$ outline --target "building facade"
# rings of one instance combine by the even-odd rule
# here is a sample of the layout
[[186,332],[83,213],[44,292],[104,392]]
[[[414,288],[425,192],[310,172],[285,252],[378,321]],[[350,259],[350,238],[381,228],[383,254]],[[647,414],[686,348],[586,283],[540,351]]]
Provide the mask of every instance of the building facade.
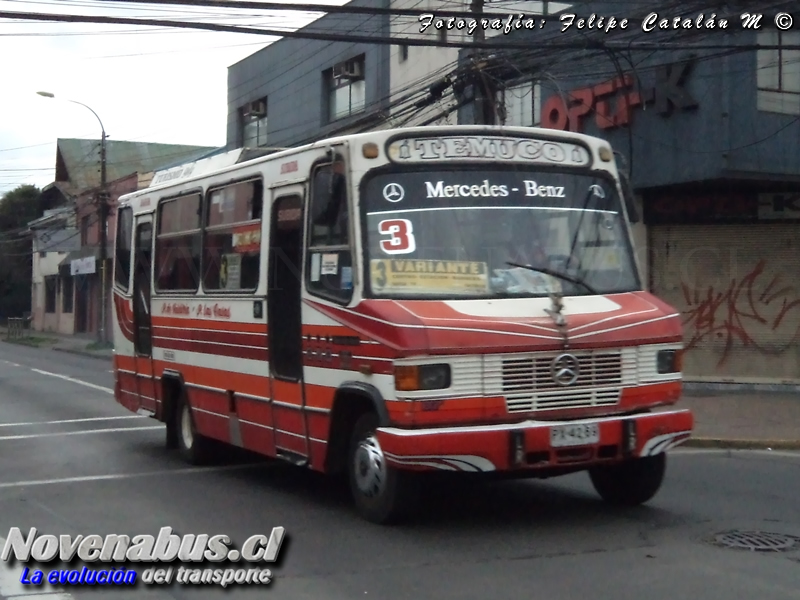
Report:
[[[138,189],[150,181],[141,177],[163,166],[194,159],[215,150],[207,147],[119,141],[107,142],[107,185],[109,210],[105,225],[107,241],[106,246],[105,277],[100,260],[101,226],[98,207],[99,177],[99,141],[93,140],[59,139],[57,143],[56,181],[43,189],[43,195],[53,196],[51,203],[61,207],[28,224],[33,237],[32,289],[32,329],[67,334],[100,334],[103,313],[105,341],[110,339],[109,333],[112,322],[110,297],[116,220],[116,202],[120,196]],[[105,313],[101,309],[101,297],[105,297]],[[100,293],[105,279],[105,294]]]
[[[339,35],[346,41],[326,41],[291,38],[283,38],[229,67],[228,86],[227,149],[244,147],[273,149],[301,145],[325,136],[374,128],[386,121],[389,102],[389,46],[347,41],[348,36],[359,35],[388,36],[390,15],[336,14],[323,16],[300,30]],[[389,8],[389,0],[356,0],[348,5],[382,8]]]
[[[621,61],[615,65],[605,53],[582,59],[581,75],[576,77],[574,63],[568,76],[559,77],[558,65],[547,69],[547,78],[532,68],[531,76],[539,79],[542,92],[539,119],[543,127],[586,133],[608,139],[619,154],[620,166],[629,172],[643,219],[634,228],[648,289],[681,311],[685,330],[685,374],[688,381],[800,384],[800,159],[800,50],[800,31],[779,32],[767,22],[758,30],[742,29],[736,16],[735,30],[725,34],[725,44],[775,46],[768,49],[733,52],[689,49],[692,43],[707,42],[714,36],[692,38],[683,49],[636,54],[635,70]],[[462,122],[473,122],[469,111],[462,112]]]

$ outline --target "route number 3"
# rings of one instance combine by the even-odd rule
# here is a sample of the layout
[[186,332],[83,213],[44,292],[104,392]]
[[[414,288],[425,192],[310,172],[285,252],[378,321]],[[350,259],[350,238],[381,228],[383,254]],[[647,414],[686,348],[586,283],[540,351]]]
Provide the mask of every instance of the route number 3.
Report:
[[389,239],[380,240],[380,246],[384,253],[392,255],[413,253],[416,248],[415,238],[411,221],[404,219],[392,219],[380,221],[378,228],[380,234],[390,236]]

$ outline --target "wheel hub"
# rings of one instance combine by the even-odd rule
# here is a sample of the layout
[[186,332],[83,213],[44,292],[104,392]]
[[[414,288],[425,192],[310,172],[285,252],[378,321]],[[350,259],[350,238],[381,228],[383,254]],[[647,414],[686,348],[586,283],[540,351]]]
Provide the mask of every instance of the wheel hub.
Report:
[[383,492],[386,480],[386,467],[384,455],[375,436],[370,436],[360,442],[354,458],[354,468],[356,484],[360,492],[369,497],[378,496]]
[[184,406],[181,417],[181,433],[184,444],[186,448],[192,448],[193,442],[193,435],[190,411],[188,406]]

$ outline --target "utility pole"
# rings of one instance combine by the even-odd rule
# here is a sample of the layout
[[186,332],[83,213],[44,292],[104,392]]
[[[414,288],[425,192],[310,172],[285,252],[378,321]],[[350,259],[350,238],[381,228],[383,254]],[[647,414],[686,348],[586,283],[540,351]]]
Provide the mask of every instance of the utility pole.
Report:
[[[82,106],[90,111],[94,115],[101,127],[100,166],[100,185],[96,200],[98,214],[100,247],[99,252],[101,281],[100,286],[100,295],[99,320],[97,328],[98,342],[106,343],[106,296],[107,229],[109,206],[109,196],[107,188],[107,179],[106,132],[102,121],[98,115],[92,108],[85,104],[74,100],[69,99],[66,101]],[[48,98],[55,98],[54,93],[39,90],[38,95]]]
[[[486,62],[482,49],[476,47],[472,54],[474,69],[472,81],[474,109],[474,121],[478,124],[494,124],[494,86],[488,78],[484,76],[481,72],[485,66]],[[484,7],[484,0],[472,0],[470,9],[475,20],[480,21]],[[485,42],[485,29],[479,25],[475,30],[474,42]]]
[[102,133],[100,151],[100,189],[98,197],[98,209],[100,240],[99,256],[101,272],[100,303],[100,318],[98,330],[98,338],[101,343],[106,343],[106,300],[107,278],[107,231],[109,207],[109,196],[107,188],[107,174],[106,133],[101,123]]

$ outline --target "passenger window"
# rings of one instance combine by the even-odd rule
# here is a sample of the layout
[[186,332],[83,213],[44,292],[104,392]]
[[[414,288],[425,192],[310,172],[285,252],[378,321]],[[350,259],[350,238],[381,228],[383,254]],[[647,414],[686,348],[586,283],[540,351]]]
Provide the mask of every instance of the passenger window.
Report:
[[162,202],[159,208],[156,242],[156,290],[161,291],[196,291],[198,287],[201,249],[201,230],[200,226],[201,194],[192,194]]
[[203,285],[206,290],[253,291],[258,287],[261,257],[261,233],[263,202],[263,183],[259,180],[238,183],[213,190],[207,196],[206,224],[203,253]]
[[331,162],[317,166],[312,173],[310,194],[311,198],[306,274],[306,284],[309,292],[340,302],[349,302],[353,292],[353,264],[350,234],[350,218],[346,169],[343,157],[336,154]]

